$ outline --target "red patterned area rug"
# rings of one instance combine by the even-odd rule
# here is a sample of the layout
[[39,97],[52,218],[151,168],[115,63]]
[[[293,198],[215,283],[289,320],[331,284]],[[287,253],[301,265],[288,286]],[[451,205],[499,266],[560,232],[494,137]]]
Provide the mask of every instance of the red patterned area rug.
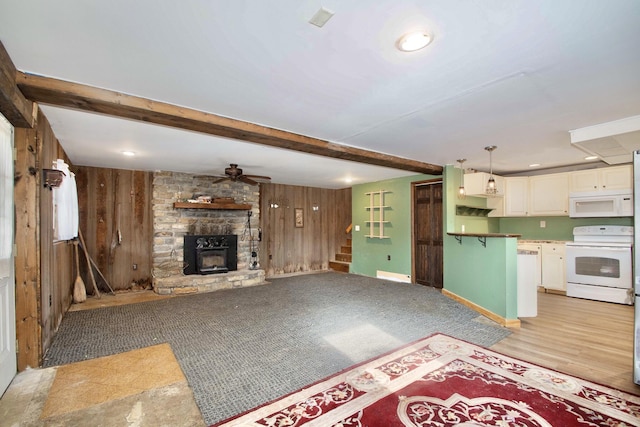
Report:
[[640,426],[640,397],[566,375],[506,356],[475,345],[440,334],[436,334],[375,359],[351,368],[299,391],[223,422],[214,426],[271,427],[298,426],[370,427],[377,426],[518,426]]

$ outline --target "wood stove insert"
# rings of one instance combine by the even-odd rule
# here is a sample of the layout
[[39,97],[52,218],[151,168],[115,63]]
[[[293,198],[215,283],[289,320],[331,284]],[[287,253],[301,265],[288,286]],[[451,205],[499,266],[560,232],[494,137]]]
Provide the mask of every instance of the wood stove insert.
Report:
[[186,235],[184,238],[184,266],[183,271],[185,275],[196,274],[215,274],[224,273],[237,270],[237,235]]

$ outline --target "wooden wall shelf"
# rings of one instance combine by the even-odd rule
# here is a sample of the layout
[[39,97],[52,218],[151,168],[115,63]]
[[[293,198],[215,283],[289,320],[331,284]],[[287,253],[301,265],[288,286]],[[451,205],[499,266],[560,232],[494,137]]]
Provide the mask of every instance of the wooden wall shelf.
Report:
[[201,203],[179,202],[174,202],[173,207],[176,209],[199,209],[222,210],[251,210],[251,204],[220,203]]

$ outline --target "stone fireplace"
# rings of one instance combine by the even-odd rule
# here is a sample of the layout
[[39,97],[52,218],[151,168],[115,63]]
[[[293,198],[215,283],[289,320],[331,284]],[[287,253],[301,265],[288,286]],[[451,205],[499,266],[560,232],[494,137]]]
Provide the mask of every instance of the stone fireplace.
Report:
[[[240,182],[225,181],[215,184],[216,177],[195,175],[173,172],[155,172],[153,176],[153,193],[152,204],[154,235],[152,259],[153,263],[152,272],[155,292],[161,294],[179,294],[214,291],[214,290],[265,284],[265,271],[260,269],[249,269],[252,243],[254,249],[258,247],[259,209],[259,186],[253,186]],[[208,238],[212,236],[235,236],[236,251],[227,249],[225,255],[219,250],[223,243],[219,240],[201,241],[201,246],[211,246],[212,251],[204,254],[205,273],[190,274],[194,265],[197,269],[198,254],[185,256],[185,242],[194,240],[197,247],[197,238]],[[204,195],[216,198],[232,198],[236,204],[250,204],[250,211],[246,209],[203,209],[175,208],[174,203],[183,202],[198,195]],[[223,256],[225,263],[235,257],[235,269],[227,268],[225,272],[219,265]],[[251,221],[252,242],[247,225],[247,220]],[[230,243],[230,238],[225,240],[225,244]]]

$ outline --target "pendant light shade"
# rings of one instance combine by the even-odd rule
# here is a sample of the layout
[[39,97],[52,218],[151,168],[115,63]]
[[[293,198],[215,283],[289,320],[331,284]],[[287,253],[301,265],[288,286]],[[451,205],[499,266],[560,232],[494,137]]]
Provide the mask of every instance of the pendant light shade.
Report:
[[494,146],[488,146],[484,148],[485,150],[489,152],[490,158],[490,175],[489,179],[487,183],[486,192],[486,194],[493,195],[497,194],[497,189],[495,180],[493,176],[492,167],[492,153],[496,148],[497,150],[497,146],[493,145]]
[[458,191],[458,198],[463,200],[466,196],[466,191],[464,187],[464,172],[463,163],[467,160],[465,159],[458,159],[457,161],[460,165],[460,185]]

